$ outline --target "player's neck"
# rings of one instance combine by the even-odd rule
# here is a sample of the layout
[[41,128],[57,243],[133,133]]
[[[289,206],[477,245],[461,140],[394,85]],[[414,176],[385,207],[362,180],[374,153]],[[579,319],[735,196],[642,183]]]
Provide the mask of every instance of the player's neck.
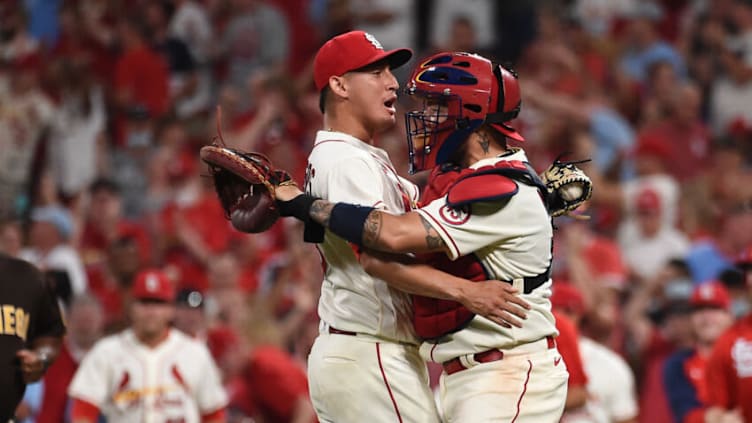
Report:
[[370,130],[361,122],[350,114],[342,113],[338,114],[324,114],[323,128],[328,131],[334,131],[344,133],[352,136],[368,144],[373,145],[373,131]]
[[491,144],[485,149],[479,146],[470,146],[469,144],[464,156],[465,160],[462,167],[469,167],[481,160],[491,158],[497,157],[506,153],[507,153],[507,150],[495,144]]
[[481,160],[489,158],[493,158],[506,153],[508,150],[505,144],[500,142],[484,131],[479,131],[471,134],[465,143],[464,160],[463,166],[468,167]]
[[710,342],[711,343],[703,342],[698,342],[696,346],[697,351],[701,357],[709,357],[711,353],[714,346],[714,343]]

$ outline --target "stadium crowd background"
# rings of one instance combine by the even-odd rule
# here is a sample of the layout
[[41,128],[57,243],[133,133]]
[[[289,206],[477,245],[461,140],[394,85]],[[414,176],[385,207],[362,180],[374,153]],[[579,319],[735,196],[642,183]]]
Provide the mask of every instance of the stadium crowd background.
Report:
[[[179,288],[177,326],[207,342],[224,376],[235,418],[264,416],[266,421],[290,421],[296,400],[306,395],[305,360],[318,328],[316,305],[322,274],[317,250],[302,242],[301,229],[294,221],[280,221],[267,233],[250,236],[234,232],[225,218],[196,153],[216,135],[215,105],[221,105],[224,140],[239,148],[263,152],[303,181],[306,155],[322,122],[311,74],[313,54],[327,38],[355,27],[372,33],[387,48],[412,47],[418,59],[438,50],[477,51],[515,69],[520,76],[524,106],[518,124],[535,169],[542,170],[563,151],[571,158],[594,158],[586,167],[595,182],[595,194],[586,211],[591,220],[558,219],[554,269],[557,306],[579,317],[581,333],[618,353],[630,364],[642,422],[668,422],[661,363],[673,352],[694,342],[687,306],[694,286],[718,280],[731,293],[730,310],[736,318],[751,311],[742,269],[751,262],[752,229],[752,0],[578,0],[564,1],[422,0],[48,0],[1,0],[0,15],[0,250],[32,261],[47,272],[65,308],[68,326],[67,361],[50,370],[44,383],[30,388],[18,414],[56,423],[66,413],[65,385],[81,356],[100,337],[126,327],[130,285],[141,270],[157,268]],[[378,139],[402,174],[408,169],[403,121]],[[397,73],[402,83],[416,59]],[[410,105],[403,98],[401,113]]]

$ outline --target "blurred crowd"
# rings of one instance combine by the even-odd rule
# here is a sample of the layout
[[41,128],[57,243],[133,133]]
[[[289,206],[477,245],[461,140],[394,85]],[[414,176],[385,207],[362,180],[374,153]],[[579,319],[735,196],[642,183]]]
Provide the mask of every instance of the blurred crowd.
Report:
[[[693,292],[705,284],[721,288],[723,300],[705,302],[730,316],[710,323],[720,331],[750,310],[751,273],[752,221],[752,0],[578,0],[506,2],[477,0],[1,0],[0,5],[0,251],[29,260],[47,272],[66,313],[68,366],[73,369],[97,339],[127,327],[131,285],[141,271],[156,269],[178,287],[176,327],[208,343],[231,398],[232,418],[276,422],[294,421],[307,397],[304,363],[318,328],[316,305],[323,270],[316,248],[302,242],[302,229],[293,221],[279,221],[270,231],[256,235],[238,234],[227,222],[197,152],[220,131],[230,146],[266,153],[274,163],[303,181],[307,154],[322,120],[312,79],[312,59],[319,46],[331,36],[355,28],[371,32],[386,48],[411,47],[418,58],[396,73],[402,82],[415,61],[439,50],[477,51],[519,72],[523,103],[518,125],[534,167],[541,172],[556,158],[593,160],[582,165],[595,182],[594,195],[585,212],[590,220],[558,218],[555,247],[555,306],[572,317],[582,337],[594,343],[582,355],[603,347],[627,365],[619,385],[638,399],[638,406],[603,418],[571,414],[566,421],[673,421],[663,363],[678,350],[695,346],[701,336],[694,321]],[[66,412],[65,388],[71,371],[50,372],[42,385],[29,389],[19,414],[35,421],[60,422]],[[379,145],[389,152],[398,172],[408,171],[403,121],[378,139]],[[603,380],[597,389],[616,389]],[[401,113],[411,106],[402,99]]]

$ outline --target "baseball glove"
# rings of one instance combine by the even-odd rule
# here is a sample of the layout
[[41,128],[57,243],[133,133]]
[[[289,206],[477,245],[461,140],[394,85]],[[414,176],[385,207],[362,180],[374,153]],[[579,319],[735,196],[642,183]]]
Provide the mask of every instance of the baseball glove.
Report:
[[221,136],[221,132],[218,124],[218,136],[212,144],[201,148],[200,157],[208,165],[215,189],[227,218],[238,231],[249,233],[258,233],[267,230],[275,223],[279,216],[274,194],[276,186],[295,183],[286,171],[276,169],[267,157],[261,154],[252,152],[247,153],[226,146]]
[[564,215],[569,215],[578,218],[588,218],[586,216],[570,214],[591,197],[593,188],[591,180],[576,164],[584,163],[591,160],[587,160],[564,162],[560,161],[561,156],[559,156],[550,167],[543,172],[540,176],[549,191],[548,206],[550,215],[554,217]]

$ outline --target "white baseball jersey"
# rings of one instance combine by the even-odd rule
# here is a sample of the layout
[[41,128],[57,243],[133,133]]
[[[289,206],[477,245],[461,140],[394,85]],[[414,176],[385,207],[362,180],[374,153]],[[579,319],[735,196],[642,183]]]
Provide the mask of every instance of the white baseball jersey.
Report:
[[[403,292],[392,289],[383,281],[368,275],[361,267],[352,245],[327,231],[324,242],[318,246],[327,263],[318,309],[322,322],[340,330],[366,334],[397,341],[416,342],[411,322],[412,315],[410,297]],[[308,193],[331,202],[344,202],[373,207],[396,214],[401,214],[411,209],[417,202],[419,190],[416,186],[396,173],[385,151],[370,145],[344,133],[319,130],[308,161],[306,189]]]
[[[480,261],[490,279],[509,281],[522,292],[522,278],[543,274],[550,264],[552,257],[552,224],[537,188],[519,182],[519,191],[507,201],[486,202],[474,203],[459,211],[446,207],[446,198],[439,198],[417,211],[426,219],[439,234],[449,249],[448,255],[453,260],[465,255],[474,254]],[[522,296],[531,306],[521,328],[504,328],[481,316],[476,316],[465,329],[441,338],[438,342],[426,342],[421,347],[421,355],[427,360],[440,363],[463,355],[486,351],[490,349],[508,349],[526,343],[539,340],[549,335],[556,336],[555,320],[551,312],[551,280],[529,293]],[[481,160],[470,167],[475,168],[494,164],[502,160],[528,161],[522,149],[505,156]]]
[[109,423],[128,422],[159,423],[199,423],[202,416],[225,407],[228,400],[220,379],[219,372],[207,348],[201,343],[174,329],[170,330],[166,339],[154,348],[141,344],[129,328],[121,333],[102,338],[84,358],[69,387],[69,395],[97,406]]

